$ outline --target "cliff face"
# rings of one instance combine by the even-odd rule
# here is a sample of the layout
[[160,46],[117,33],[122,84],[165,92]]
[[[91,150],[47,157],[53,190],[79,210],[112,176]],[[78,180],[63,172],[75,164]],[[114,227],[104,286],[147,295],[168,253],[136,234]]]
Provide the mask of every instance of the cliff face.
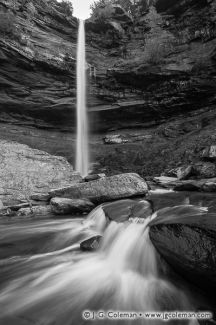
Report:
[[[215,59],[216,37],[215,23],[216,19],[215,1],[195,1],[189,0],[185,1],[166,1],[158,0],[157,5],[158,12],[164,17],[164,25],[161,30],[171,33],[175,37],[173,48],[169,55],[162,57],[156,62],[145,61],[146,35],[145,14],[134,22],[134,27],[129,39],[126,31],[127,53],[120,58],[114,58],[115,63],[110,66],[103,77],[99,76],[97,80],[97,86],[101,88],[100,97],[104,96],[107,106],[112,101],[112,118],[109,120],[110,112],[104,112],[103,117],[108,119],[110,123],[106,124],[111,126],[113,117],[117,128],[158,124],[181,114],[187,116],[189,112],[198,111],[204,108],[207,112],[215,107],[215,81],[216,63]],[[112,48],[109,52],[110,57],[116,55]],[[155,51],[153,47],[149,50]]]
[[35,0],[34,2],[22,1],[3,0],[0,4],[0,12],[9,16],[10,21],[13,31],[9,35],[1,31],[0,46],[0,121],[7,122],[11,122],[15,124],[34,125],[38,127],[48,127],[49,125],[64,126],[67,120],[68,115],[73,115],[74,111],[70,107],[74,105],[75,91],[75,62],[76,52],[77,22],[76,18],[69,18],[63,13],[62,13],[56,2]]
[[[157,124],[175,116],[202,109],[211,110],[215,104],[215,77],[216,55],[215,48],[216,44],[215,35],[215,1],[200,0],[168,1],[158,0],[157,9],[165,18],[166,24],[165,28],[176,36],[175,47],[171,54],[156,64],[145,62],[144,55],[145,24],[142,19],[146,16],[141,16],[134,21],[120,8],[116,7],[113,13],[113,17],[104,23],[87,22],[87,56],[89,67],[89,108],[91,120],[98,121],[97,131],[129,127],[137,127]],[[0,6],[0,12],[14,12],[16,19],[15,23],[17,37],[1,34],[0,45],[0,83],[1,87],[0,106],[0,121],[33,125],[40,127],[53,127],[62,129],[70,129],[74,126],[75,114],[75,72],[77,20],[66,15],[55,1],[22,1],[2,0]],[[95,74],[91,71],[90,66],[95,67]]]
[[[146,52],[148,29],[146,22],[147,11],[132,19],[119,5],[115,7],[111,17],[104,21],[86,21],[88,93],[88,102],[91,131],[97,134],[91,137],[91,150],[93,159],[100,162],[102,168],[106,168],[108,174],[135,171],[143,175],[155,175],[170,167],[174,167],[179,163],[187,163],[199,156],[199,147],[215,143],[215,97],[216,41],[215,35],[216,7],[216,0],[179,0],[171,1],[157,0],[157,12],[164,18],[159,30],[167,35],[171,33],[174,38],[171,50],[167,55],[159,54],[156,60],[146,60]],[[0,4],[0,12],[14,14],[12,33],[1,32],[0,45],[0,107],[1,139],[16,140],[42,150],[63,155],[73,162],[75,121],[76,86],[75,77],[77,28],[78,24],[76,19],[66,14],[55,0],[26,0],[2,0]],[[125,143],[104,146],[100,132],[121,133],[119,139],[123,135]],[[62,137],[62,131],[71,131]],[[53,129],[55,133],[46,131]]]

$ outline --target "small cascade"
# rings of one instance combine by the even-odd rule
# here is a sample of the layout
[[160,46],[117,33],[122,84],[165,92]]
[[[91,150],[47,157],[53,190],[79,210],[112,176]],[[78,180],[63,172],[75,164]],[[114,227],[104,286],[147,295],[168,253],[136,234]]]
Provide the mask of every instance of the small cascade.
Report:
[[[161,263],[164,263],[159,257],[149,238],[149,222],[158,217],[156,213],[143,222],[129,222],[119,223],[108,220],[101,205],[90,213],[87,219],[78,225],[76,220],[76,230],[71,229],[64,236],[64,241],[73,246],[77,244],[92,232],[99,232],[104,236],[99,250],[90,254],[81,253],[78,249],[74,252],[56,246],[57,252],[55,256],[46,253],[20,261],[22,271],[15,276],[14,280],[9,282],[3,289],[0,295],[0,306],[1,310],[0,325],[7,319],[8,315],[25,315],[26,319],[32,319],[41,324],[69,325],[74,324],[85,325],[87,320],[83,318],[83,311],[87,310],[96,311],[102,310],[143,312],[156,311],[191,310],[191,306],[185,294],[178,288],[171,284],[162,272]],[[164,324],[164,320],[151,320],[140,318],[141,319],[122,321],[122,324],[147,325]],[[94,323],[103,325],[120,323],[118,320],[96,319]],[[179,324],[198,325],[197,320],[180,322],[168,323]]]

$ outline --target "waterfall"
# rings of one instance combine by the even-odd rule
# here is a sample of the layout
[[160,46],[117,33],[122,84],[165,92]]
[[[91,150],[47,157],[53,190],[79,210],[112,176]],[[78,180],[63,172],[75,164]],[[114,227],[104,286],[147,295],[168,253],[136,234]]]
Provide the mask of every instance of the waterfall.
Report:
[[80,173],[82,177],[87,176],[89,168],[89,164],[88,141],[88,119],[87,115],[86,94],[86,65],[85,42],[85,21],[80,19],[79,24],[78,40],[77,57],[77,125],[76,160],[76,170]]

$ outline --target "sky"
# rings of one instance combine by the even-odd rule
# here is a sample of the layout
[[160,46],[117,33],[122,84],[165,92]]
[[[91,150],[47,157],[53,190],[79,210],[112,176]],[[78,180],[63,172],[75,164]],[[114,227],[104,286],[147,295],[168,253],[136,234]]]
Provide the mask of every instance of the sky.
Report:
[[[96,0],[69,0],[71,1],[73,5],[74,11],[73,15],[78,18],[82,19],[86,19],[90,17],[90,5]],[[60,3],[61,0],[59,0]]]

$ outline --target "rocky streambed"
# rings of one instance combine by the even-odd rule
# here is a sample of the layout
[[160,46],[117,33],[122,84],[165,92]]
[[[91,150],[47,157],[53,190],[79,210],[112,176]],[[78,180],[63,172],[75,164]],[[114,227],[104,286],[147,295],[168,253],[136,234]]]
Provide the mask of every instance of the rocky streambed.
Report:
[[[201,192],[175,192],[171,190],[162,188],[155,184],[151,190],[152,182],[147,182],[136,173],[127,173],[107,177],[103,174],[92,175],[84,179],[74,172],[72,167],[64,158],[52,156],[39,150],[34,150],[27,146],[12,142],[2,141],[1,146],[2,163],[4,167],[4,173],[2,173],[1,212],[1,224],[5,224],[27,223],[44,222],[45,225],[49,220],[57,223],[59,219],[64,223],[65,218],[75,220],[80,217],[85,218],[88,213],[94,213],[95,208],[101,207],[102,214],[98,220],[99,224],[105,217],[107,225],[113,220],[117,222],[142,222],[156,211],[158,216],[151,222],[150,237],[157,250],[167,263],[186,280],[199,287],[204,296],[209,295],[209,287],[214,291],[216,281],[215,276],[215,223],[216,204],[214,194]],[[17,254],[32,250],[37,240],[27,247],[25,240],[15,241],[11,238],[8,243],[5,251],[5,241],[1,241],[1,251],[4,257],[12,256],[16,250]],[[90,251],[100,248],[101,233],[90,233],[80,245],[82,250]],[[48,240],[42,237],[40,242],[45,244]]]

